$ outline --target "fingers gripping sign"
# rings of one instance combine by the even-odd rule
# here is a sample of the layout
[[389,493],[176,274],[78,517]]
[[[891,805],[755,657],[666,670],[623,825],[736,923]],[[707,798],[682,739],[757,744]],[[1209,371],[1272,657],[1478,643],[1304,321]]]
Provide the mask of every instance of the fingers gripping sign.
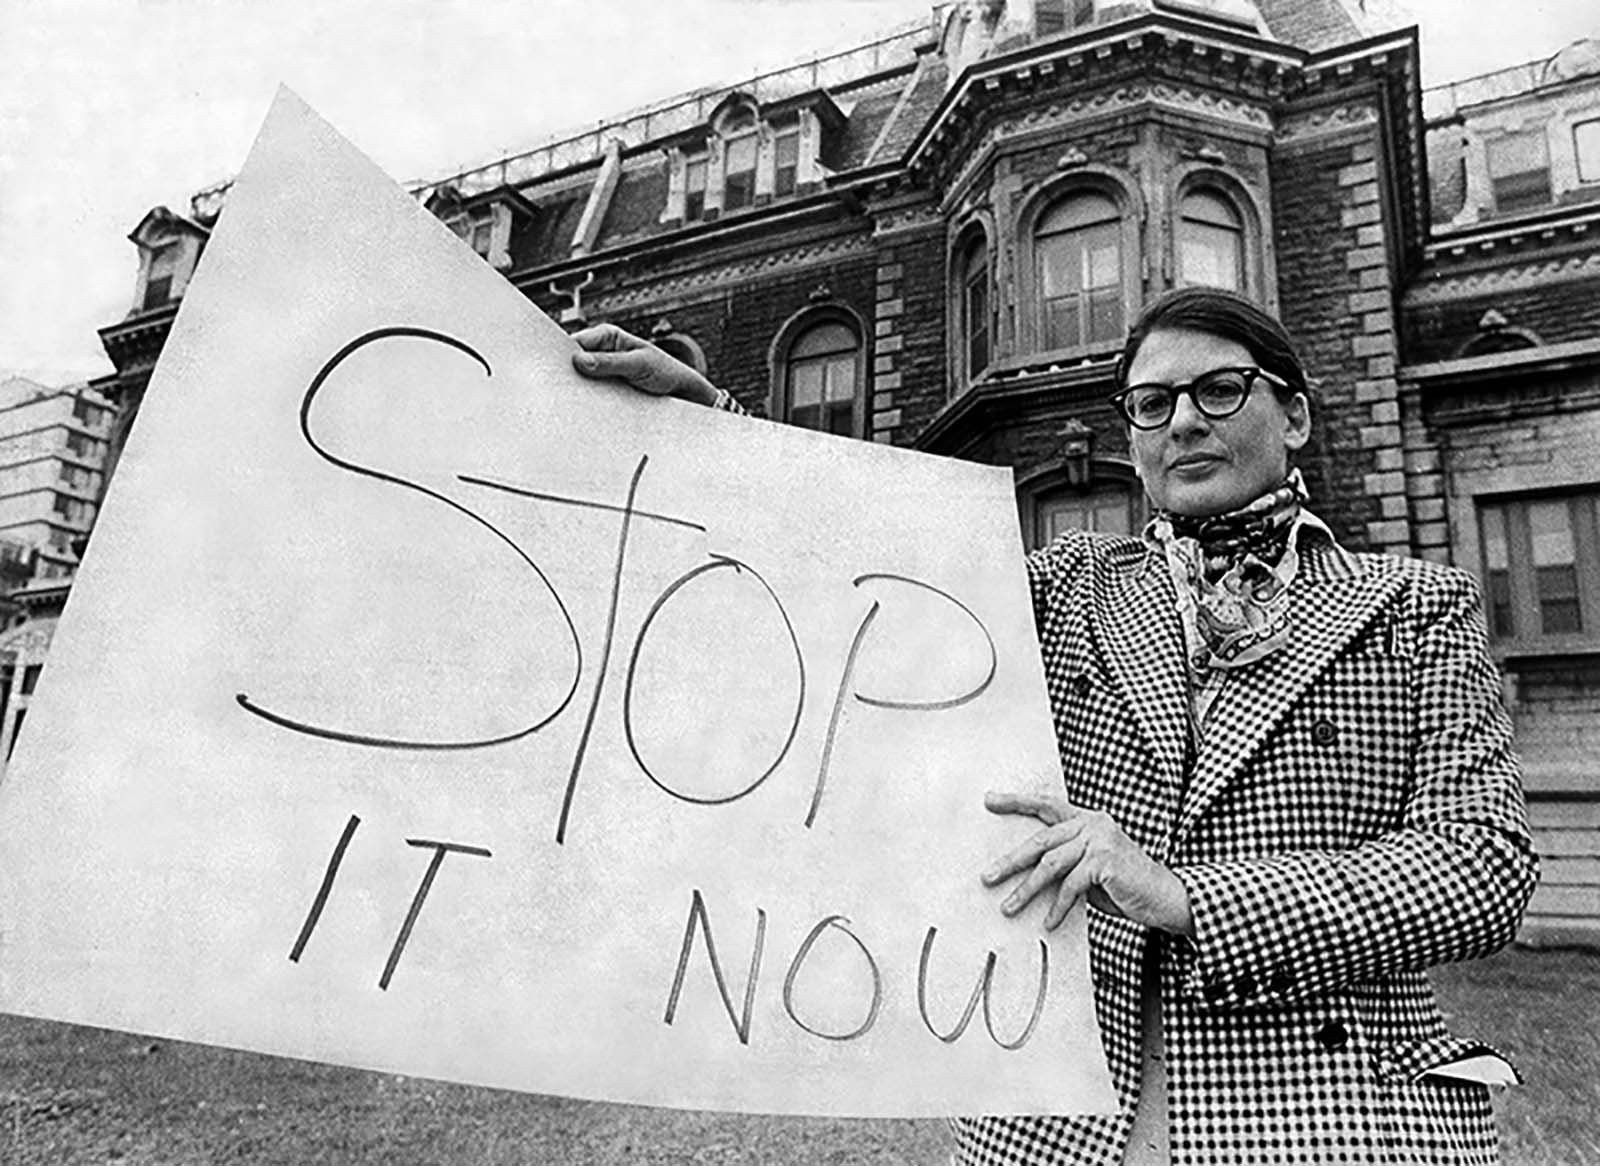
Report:
[[717,391],[704,376],[648,341],[632,335],[612,324],[602,324],[579,331],[571,337],[579,349],[572,357],[575,369],[586,376],[623,382],[639,391],[658,396],[673,396],[708,405],[716,399]]
[[1000,905],[1006,915],[1015,916],[1041,894],[1053,894],[1044,922],[1048,930],[1059,926],[1079,900],[1086,897],[1097,908],[1168,932],[1194,934],[1187,889],[1174,872],[1148,856],[1108,814],[1078,807],[1059,796],[991,791],[985,798],[986,809],[997,814],[1032,816],[1045,826],[992,864],[981,876],[985,886],[997,887],[1018,875],[1024,876]]

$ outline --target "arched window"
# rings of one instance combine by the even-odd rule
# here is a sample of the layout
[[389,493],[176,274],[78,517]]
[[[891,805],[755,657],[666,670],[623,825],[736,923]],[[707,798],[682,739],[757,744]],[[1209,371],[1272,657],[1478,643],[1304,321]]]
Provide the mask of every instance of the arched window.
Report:
[[664,352],[702,374],[706,374],[708,366],[700,345],[689,336],[675,332],[665,332],[653,336],[653,343]]
[[1043,350],[1075,348],[1121,340],[1124,329],[1124,301],[1121,215],[1115,203],[1103,194],[1076,194],[1054,205],[1040,219],[1035,230],[1035,280],[1039,309],[1038,338]]
[[970,380],[985,369],[990,362],[992,334],[992,314],[989,290],[989,269],[986,239],[980,234],[962,251],[958,266],[959,335],[961,339],[964,377]]
[[798,335],[789,347],[785,364],[785,417],[791,424],[834,434],[854,435],[858,432],[857,409],[861,379],[860,343],[854,331],[842,322],[831,320],[815,324]]
[[1189,191],[1182,199],[1177,234],[1177,282],[1182,285],[1204,285],[1244,291],[1244,235],[1242,218],[1231,202],[1207,189]]

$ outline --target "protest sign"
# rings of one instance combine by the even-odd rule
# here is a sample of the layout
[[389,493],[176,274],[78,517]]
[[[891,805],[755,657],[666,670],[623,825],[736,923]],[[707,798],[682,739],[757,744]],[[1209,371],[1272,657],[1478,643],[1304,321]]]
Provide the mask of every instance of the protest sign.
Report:
[[984,789],[1050,785],[1057,762],[1006,472],[700,409],[577,377],[563,332],[299,101],[282,92],[234,188],[157,368],[0,794],[0,1004],[6,1011],[461,1082],[655,1105],[866,1116],[1088,1111],[1112,1105],[1090,998],[1083,918],[1047,936],[1037,911],[1007,921],[977,874],[1030,827],[983,812]]

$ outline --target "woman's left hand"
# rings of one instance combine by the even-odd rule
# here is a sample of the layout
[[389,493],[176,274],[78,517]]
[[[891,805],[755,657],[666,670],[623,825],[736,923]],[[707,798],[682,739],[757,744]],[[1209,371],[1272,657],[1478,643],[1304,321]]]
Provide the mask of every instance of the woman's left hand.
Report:
[[1078,900],[1087,895],[1098,908],[1165,931],[1192,936],[1194,931],[1188,893],[1180,879],[1169,869],[1148,856],[1107,813],[1078,808],[1059,796],[992,792],[985,796],[985,807],[993,813],[1032,816],[1046,827],[992,865],[981,877],[985,885],[993,887],[1024,871],[1026,876],[1001,905],[1006,915],[1014,915],[1040,894],[1054,888],[1054,900],[1046,914],[1045,927],[1053,929],[1062,922]]

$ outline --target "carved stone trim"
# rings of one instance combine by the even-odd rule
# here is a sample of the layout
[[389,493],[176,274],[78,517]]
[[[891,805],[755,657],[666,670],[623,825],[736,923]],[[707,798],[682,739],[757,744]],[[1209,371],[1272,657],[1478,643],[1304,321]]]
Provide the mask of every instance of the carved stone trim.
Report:
[[654,302],[666,297],[748,280],[779,271],[800,270],[849,256],[874,254],[876,249],[872,238],[864,236],[851,237],[754,256],[736,262],[675,274],[669,269],[659,277],[640,276],[627,287],[591,293],[590,304],[592,310],[610,312],[640,304]]
[[1554,259],[1541,263],[1520,265],[1420,281],[1407,290],[1403,299],[1406,306],[1455,301],[1493,293],[1537,288],[1552,282],[1600,279],[1600,252]]
[[1353,129],[1377,125],[1379,114],[1373,105],[1364,103],[1359,105],[1344,105],[1321,109],[1309,113],[1289,116],[1280,120],[1276,128],[1276,140],[1279,144],[1302,141],[1344,132]]

